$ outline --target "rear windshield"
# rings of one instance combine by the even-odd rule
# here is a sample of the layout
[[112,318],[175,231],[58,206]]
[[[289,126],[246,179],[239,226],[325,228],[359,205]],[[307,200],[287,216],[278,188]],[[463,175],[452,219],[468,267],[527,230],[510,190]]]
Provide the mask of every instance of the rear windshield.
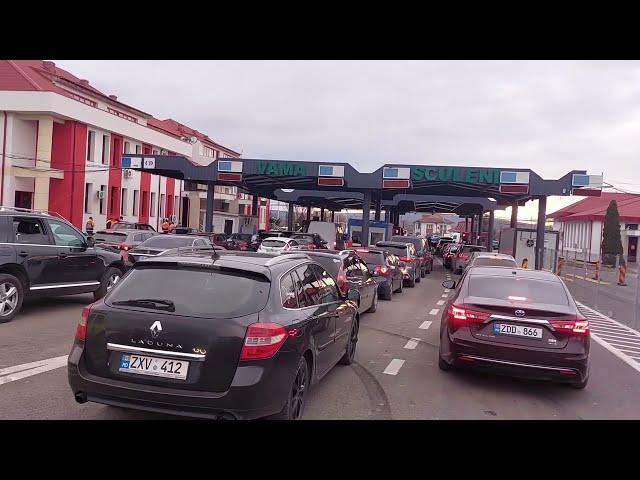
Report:
[[405,247],[395,247],[382,245],[378,247],[388,251],[390,253],[397,256],[406,256],[407,254],[407,248]]
[[252,235],[250,234],[234,234],[230,237],[236,240],[241,240],[249,242],[251,239]]
[[266,247],[276,247],[280,248],[285,246],[287,242],[276,240],[266,240],[262,242],[262,245]]
[[473,266],[486,266],[509,267],[518,267],[515,261],[511,259],[503,258],[490,258],[482,257],[477,259],[473,262]]
[[141,247],[175,248],[179,247],[190,246],[193,242],[193,238],[178,237],[171,235],[156,235],[140,244]]
[[[173,301],[175,308],[173,314],[209,318],[229,318],[255,313],[263,309],[268,299],[270,283],[265,276],[234,270],[207,270],[192,268],[170,268],[146,267],[134,269],[113,288],[107,300],[108,305],[128,300],[159,299]],[[168,277],[172,281],[165,281]]]
[[368,252],[366,253],[362,252],[358,252],[358,256],[362,258],[364,262],[370,265],[384,265],[384,257],[382,253],[374,253]]
[[99,232],[95,234],[95,242],[100,242],[119,243],[125,241],[127,237],[127,233],[101,233]]
[[406,243],[412,243],[418,252],[420,250],[423,248],[422,241],[421,239],[414,239],[401,236],[393,236],[390,241],[396,241]]
[[300,245],[308,245],[312,243],[313,243],[313,237],[309,236],[292,236],[292,238],[296,240]]
[[116,230],[129,229],[136,229],[136,224],[130,223],[118,222],[112,226],[112,229]]
[[311,253],[309,255],[312,259],[314,261],[322,265],[326,271],[336,279],[342,262],[342,261],[338,256],[334,256],[315,255]]
[[561,283],[521,278],[509,278],[494,276],[479,276],[469,275],[469,296],[491,298],[509,301],[517,301],[529,303],[540,303],[556,305],[568,305],[569,303],[564,288]]
[[481,252],[487,250],[483,247],[479,246],[464,246],[462,251],[465,252]]

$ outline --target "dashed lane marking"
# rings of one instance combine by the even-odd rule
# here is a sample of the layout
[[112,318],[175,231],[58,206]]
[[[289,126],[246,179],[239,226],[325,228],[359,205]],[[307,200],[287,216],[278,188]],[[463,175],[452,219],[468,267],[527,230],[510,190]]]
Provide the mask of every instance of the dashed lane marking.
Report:
[[429,313],[431,315],[437,315],[439,311],[439,309],[434,309],[436,308],[432,309],[431,310]]
[[[579,302],[576,302],[581,313],[589,320],[590,324],[591,338],[624,362],[640,373],[640,333],[620,323],[615,320],[596,311]],[[636,347],[639,351],[635,351]]]
[[451,291],[449,289],[445,289],[444,291],[445,293],[449,293]]
[[425,321],[418,327],[421,329],[427,329],[431,326],[432,322],[433,321]]
[[0,369],[0,385],[8,383],[28,377],[62,367],[67,364],[68,355],[56,357],[48,359]]
[[393,375],[397,375],[400,369],[403,365],[405,362],[405,360],[399,359],[393,359],[385,369],[383,372],[384,374]]
[[412,338],[405,344],[404,348],[407,349],[411,350],[415,349],[421,340],[420,338]]
[[448,298],[448,294],[444,293],[446,294],[442,294],[441,298]]

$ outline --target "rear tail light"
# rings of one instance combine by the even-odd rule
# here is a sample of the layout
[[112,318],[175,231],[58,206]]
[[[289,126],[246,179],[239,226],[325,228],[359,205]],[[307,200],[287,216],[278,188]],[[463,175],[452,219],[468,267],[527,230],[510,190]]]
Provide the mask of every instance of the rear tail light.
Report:
[[553,327],[555,331],[567,333],[577,335],[588,335],[590,331],[589,327],[589,323],[587,319],[583,317],[576,317],[575,319],[551,320],[550,323]]
[[81,315],[81,318],[78,324],[76,329],[76,333],[75,337],[77,341],[81,341],[84,342],[86,338],[86,334],[88,319],[90,312],[90,305],[83,308]]
[[337,278],[337,286],[342,295],[347,295],[348,288],[347,283],[346,275],[342,266],[341,266],[338,273]]
[[458,253],[457,256],[459,258],[467,259],[468,257],[467,255],[462,253]]
[[401,256],[400,255],[399,260],[405,262],[410,262],[412,261],[411,257],[405,256]]
[[287,337],[287,332],[283,326],[275,323],[255,323],[248,326],[241,353],[240,360],[253,360],[271,358],[279,349],[285,341]]
[[127,251],[131,248],[129,246],[123,243],[119,245],[119,249],[122,250]]
[[491,314],[487,312],[482,312],[459,306],[451,305],[448,310],[448,319],[454,330],[461,326],[468,325],[472,323],[482,323],[488,319]]
[[387,266],[381,265],[376,265],[374,269],[374,272],[378,272],[379,275],[385,276],[389,275],[390,271],[390,270]]

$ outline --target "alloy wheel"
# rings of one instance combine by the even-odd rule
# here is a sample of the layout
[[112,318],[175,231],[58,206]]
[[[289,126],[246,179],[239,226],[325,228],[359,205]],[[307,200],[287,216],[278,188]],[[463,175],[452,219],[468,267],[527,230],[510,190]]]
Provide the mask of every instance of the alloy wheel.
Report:
[[18,291],[16,287],[12,284],[8,282],[3,282],[5,283],[0,284],[0,316],[7,316],[11,314],[16,309],[18,302]]
[[111,290],[120,279],[120,275],[113,273],[109,278],[107,282],[107,292]]
[[291,397],[291,418],[294,420],[300,419],[304,403],[304,398],[307,387],[307,368],[302,367],[299,368],[294,381]]

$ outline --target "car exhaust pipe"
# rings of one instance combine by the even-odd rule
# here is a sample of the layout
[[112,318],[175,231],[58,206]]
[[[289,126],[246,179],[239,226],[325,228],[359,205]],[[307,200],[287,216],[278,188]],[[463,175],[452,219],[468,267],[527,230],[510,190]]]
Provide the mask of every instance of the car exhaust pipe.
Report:
[[84,392],[79,392],[74,394],[74,397],[77,403],[82,404],[86,403],[87,401],[87,394]]

